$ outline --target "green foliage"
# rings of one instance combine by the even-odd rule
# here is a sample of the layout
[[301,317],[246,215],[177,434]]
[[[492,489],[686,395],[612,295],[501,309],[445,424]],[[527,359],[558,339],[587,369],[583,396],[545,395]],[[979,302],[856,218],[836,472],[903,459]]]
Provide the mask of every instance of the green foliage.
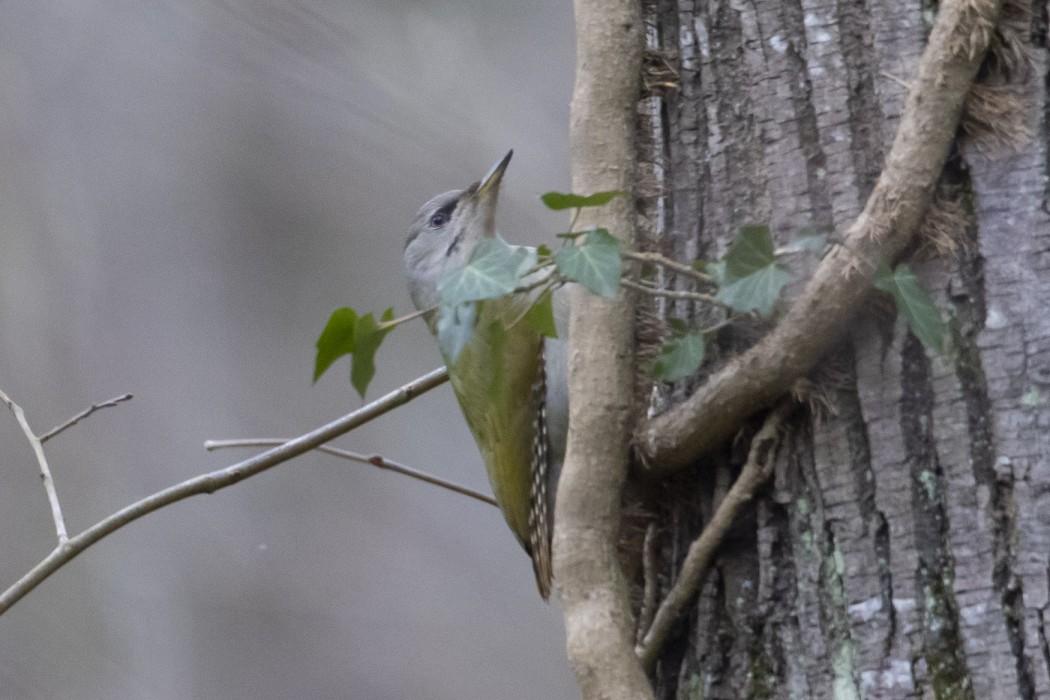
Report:
[[[511,246],[497,236],[479,241],[466,265],[446,273],[438,284],[439,305],[430,310],[439,345],[446,362],[453,365],[474,333],[483,303],[512,293],[537,290],[538,299],[511,319],[496,319],[491,337],[501,342],[505,328],[522,320],[540,336],[557,337],[552,302],[552,290],[567,282],[576,282],[592,293],[614,300],[620,288],[624,256],[620,241],[603,228],[557,234],[562,240],[561,248]],[[824,236],[804,236],[776,252],[768,226],[744,226],[721,261],[694,261],[693,267],[706,273],[717,289],[715,298],[737,312],[770,315],[791,275],[778,260],[778,255],[822,251],[826,242]],[[393,320],[392,310],[387,310],[377,322],[372,313],[361,315],[349,307],[334,311],[317,342],[314,382],[342,355],[351,355],[351,382],[362,397],[375,374],[375,355],[386,335],[394,326],[419,314]],[[913,331],[923,342],[940,348],[945,330],[935,309],[905,265],[893,272],[880,276],[876,285],[892,294]],[[705,358],[704,331],[693,331],[680,319],[670,320],[672,334],[648,369],[655,378],[671,383],[693,375]],[[588,195],[548,192],[540,198],[551,210],[565,210],[604,206],[626,192],[606,191]],[[657,279],[657,261],[637,271],[643,278]],[[493,377],[502,374],[499,367],[493,369]]]
[[581,241],[565,245],[555,254],[554,259],[559,273],[567,279],[578,283],[594,294],[608,298],[615,298],[619,289],[622,266],[620,242],[604,228],[598,228],[586,232]]
[[726,264],[724,260],[710,262],[706,262],[701,260],[694,261],[693,267],[711,276],[719,287],[724,284],[726,276]]
[[549,209],[557,211],[569,209],[603,206],[617,197],[627,194],[623,191],[615,190],[599,192],[587,196],[569,193],[549,192],[541,195],[541,200]]
[[898,311],[903,317],[911,332],[926,346],[939,352],[945,350],[946,326],[932,299],[922,286],[919,280],[904,262],[891,270],[886,262],[881,261],[874,282],[876,288],[889,294],[893,297]]
[[549,289],[542,295],[540,299],[531,306],[524,316],[525,322],[539,335],[557,339],[557,332],[553,312],[552,293]]
[[700,366],[705,356],[705,344],[701,335],[690,330],[685,322],[680,319],[670,319],[669,324],[672,330],[672,337],[664,343],[659,356],[647,366],[647,370],[653,377],[666,382],[674,382],[692,375]]
[[447,362],[451,364],[455,362],[463,348],[469,340],[474,330],[478,314],[478,302],[467,302],[453,305],[443,304],[438,308],[436,326],[436,331],[440,349]]
[[[351,383],[363,399],[367,389],[375,374],[375,354],[386,335],[391,331],[393,327],[381,327],[376,321],[372,312],[359,317],[353,333],[353,341],[354,347],[351,365]],[[380,321],[389,323],[393,318],[393,308],[388,308],[382,315]]]
[[739,235],[722,261],[722,265],[708,264],[706,269],[720,282],[716,298],[736,310],[747,313],[753,311],[763,316],[770,316],[784,286],[791,281],[791,274],[776,261],[772,237],[767,226],[748,226],[742,228]]
[[522,274],[536,265],[537,255],[535,249],[519,246],[510,246],[498,237],[487,238],[478,243],[465,266],[449,271],[438,284],[438,291],[444,304],[455,306],[468,302],[499,297],[510,293],[518,286]]
[[336,360],[345,355],[351,355],[351,383],[363,398],[368,386],[375,374],[375,354],[386,335],[394,327],[382,325],[393,320],[393,308],[386,309],[378,324],[371,312],[360,316],[354,309],[345,307],[334,311],[316,343],[317,351],[313,381],[317,381]]
[[315,383],[334,362],[341,357],[353,353],[353,330],[357,322],[357,314],[355,310],[344,306],[332,313],[316,343],[317,351],[313,379]]

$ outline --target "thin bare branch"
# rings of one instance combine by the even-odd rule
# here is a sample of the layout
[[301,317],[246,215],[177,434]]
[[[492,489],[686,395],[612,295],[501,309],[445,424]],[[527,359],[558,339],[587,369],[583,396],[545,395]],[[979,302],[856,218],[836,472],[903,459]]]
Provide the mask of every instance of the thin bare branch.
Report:
[[[487,504],[498,507],[497,501],[490,496],[465,486],[441,478],[378,455],[368,456],[328,445],[319,445],[316,450],[345,459],[401,474],[470,497]],[[226,448],[274,446],[284,444],[291,439],[285,438],[260,438],[250,439],[206,440],[203,447],[209,451]]]
[[117,406],[119,403],[131,400],[134,396],[129,393],[114,398],[107,401],[92,405],[87,409],[69,419],[65,422],[55,427],[40,437],[40,442],[44,443],[58,435],[100,409]]
[[0,615],[43,581],[93,544],[126,525],[154,511],[194,495],[209,494],[232,485],[311,450],[356,428],[440,385],[448,380],[448,372],[444,366],[417,379],[349,414],[277,447],[220,470],[201,475],[162,490],[127,506],[59,545],[51,553],[0,595]]
[[666,257],[654,252],[648,252],[626,251],[623,256],[640,262],[654,264],[667,268],[692,279],[705,284],[715,284],[715,279],[711,276],[694,268],[689,265]]
[[552,267],[546,276],[538,278],[524,285],[518,287],[513,290],[512,294],[520,294],[532,291],[533,290],[544,285],[557,282],[555,271]]
[[733,311],[733,307],[718,299],[712,295],[684,290],[675,290],[663,289],[643,284],[627,279],[622,279],[621,282],[624,286],[652,296],[692,301],[700,303],[705,303],[728,309]]
[[39,466],[41,477],[50,506],[57,537],[60,547],[68,541],[68,536],[58,496],[42,445],[42,439],[37,437],[29,425],[22,408],[8,397],[4,392],[0,390],[0,398],[11,410],[30,444],[33,450]]
[[383,330],[393,328],[401,324],[425,315],[437,309],[437,306],[418,310],[397,318],[392,319],[378,324],[378,329]]
[[774,461],[781,437],[781,427],[794,405],[790,400],[784,400],[767,416],[762,427],[752,440],[747,461],[740,474],[718,506],[712,518],[703,529],[699,537],[690,545],[677,580],[655,614],[652,624],[636,648],[636,653],[645,669],[651,668],[672,627],[704,581],[715,553],[739,513],[752,499],[757,489],[767,481],[773,470]]

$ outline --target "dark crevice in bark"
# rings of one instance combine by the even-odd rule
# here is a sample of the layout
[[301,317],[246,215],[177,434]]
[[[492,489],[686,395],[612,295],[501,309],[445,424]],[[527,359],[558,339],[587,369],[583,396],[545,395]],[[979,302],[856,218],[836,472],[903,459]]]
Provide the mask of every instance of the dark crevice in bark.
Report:
[[[821,147],[818,123],[812,97],[812,86],[804,57],[805,51],[805,30],[803,9],[800,0],[786,0],[781,7],[781,16],[783,23],[783,33],[788,37],[785,57],[787,78],[798,129],[800,146],[805,158],[807,183],[806,191],[810,202],[813,223],[819,231],[829,233],[834,231],[833,205],[830,193],[826,155]],[[796,41],[804,45],[796,47]]]
[[707,6],[711,13],[708,18],[713,94],[704,94],[704,100],[714,102],[720,132],[718,140],[725,150],[720,155],[724,164],[725,180],[714,194],[731,198],[725,203],[729,217],[728,223],[731,229],[753,223],[766,212],[762,202],[763,193],[768,192],[764,144],[748,86],[755,84],[755,78],[748,69],[740,12],[733,3],[718,3]]
[[[756,636],[756,631],[761,625],[755,614],[757,599],[759,575],[759,565],[757,553],[755,513],[752,511],[743,515],[723,543],[724,551],[736,553],[735,557],[725,557],[721,565],[723,578],[726,582],[727,600],[726,618],[732,637],[728,640],[729,670],[725,683],[726,697],[752,697],[741,690],[750,687],[755,658],[752,653],[762,640]],[[719,697],[712,693],[711,698]]]
[[[842,379],[843,386],[849,387],[838,393],[836,404],[837,418],[845,427],[851,457],[854,486],[866,534],[871,538],[878,574],[882,609],[886,612],[888,624],[882,647],[882,663],[890,658],[896,632],[896,613],[893,601],[893,580],[890,564],[891,553],[890,530],[886,516],[876,505],[875,491],[876,481],[872,466],[872,459],[869,438],[857,389],[856,366],[852,363],[843,363],[842,367],[846,375]],[[856,357],[853,348],[844,348],[842,356]]]
[[778,698],[776,689],[786,687],[787,662],[784,645],[783,628],[798,622],[793,609],[798,600],[796,585],[797,574],[792,546],[789,515],[784,506],[770,499],[763,499],[758,506],[758,519],[759,583],[756,603],[751,622],[755,641],[751,651],[751,698]]
[[[1020,700],[1036,700],[1035,683],[1031,666],[1031,661],[1025,652],[1024,645],[1024,607],[1023,594],[1019,579],[1015,577],[1004,582],[1006,586],[1002,594],[1002,605],[1006,621],[1011,650],[1015,657],[1016,668]],[[1006,574],[1011,575],[1008,570]]]
[[876,511],[873,517],[875,526],[873,534],[877,565],[879,570],[880,588],[884,608],[887,612],[888,626],[882,649],[883,664],[889,659],[897,632],[897,619],[896,608],[893,602],[894,591],[892,573],[889,568],[890,556],[890,530],[886,515],[881,511]]
[[[701,698],[723,698],[751,697],[741,692],[752,683],[753,672],[764,662],[754,656],[765,642],[757,633],[768,620],[757,614],[760,573],[760,563],[757,556],[758,546],[755,540],[755,521],[753,516],[744,518],[721,545],[728,555],[717,559],[706,584],[702,588],[688,626],[695,636],[691,640],[681,633],[661,655],[654,682],[657,698],[694,697],[688,693],[702,689]],[[683,541],[688,542],[700,533],[697,527],[688,531],[679,531]]]
[[775,690],[778,685],[777,671],[774,665],[776,658],[769,653],[772,646],[763,641],[768,636],[773,637],[771,626],[760,623],[750,630],[753,642],[749,650],[750,670],[748,687],[749,691],[746,696],[750,700],[767,700],[775,697]]
[[699,618],[701,622],[696,625],[698,632],[696,659],[697,663],[696,680],[690,679],[689,687],[697,686],[697,680],[702,684],[702,697],[720,697],[718,688],[728,680],[731,661],[731,650],[733,642],[733,630],[726,614],[726,594],[725,583],[720,569],[716,568],[712,572],[699,603]]
[[[655,87],[656,83],[669,80],[667,73],[674,63],[667,49],[668,32],[662,12],[673,17],[665,0],[644,0],[643,15],[646,25],[647,58],[642,70],[647,93],[638,104],[635,145],[637,156],[635,189],[636,221],[636,245],[638,250],[669,255],[674,240],[667,229],[673,222],[672,213],[675,202],[674,192],[668,187],[670,172],[670,146],[675,141],[668,137],[672,126],[669,114],[669,91]],[[659,299],[640,294],[636,301],[635,337],[636,367],[643,368],[658,357],[664,334],[663,305]],[[649,407],[654,383],[648,372],[640,370],[635,373],[634,406]]]
[[683,246],[691,242],[702,247],[694,253],[701,256],[704,252],[702,236],[704,217],[702,193],[710,179],[706,115],[702,108],[702,64],[693,27],[693,9],[690,3],[681,3],[678,10],[673,2],[665,5],[661,17],[664,46],[675,47],[678,53],[679,79],[680,89],[668,96],[667,128],[670,171],[668,193],[674,205],[668,210],[668,229],[671,233],[671,242]]
[[[835,397],[835,420],[844,430],[849,456],[849,472],[853,475],[854,491],[863,526],[862,533],[874,550],[873,558],[879,581],[879,595],[886,621],[882,642],[880,666],[884,667],[889,662],[897,633],[897,611],[894,605],[894,578],[890,569],[890,548],[889,525],[885,513],[876,505],[876,480],[871,461],[871,448],[857,387],[857,366],[851,361],[834,362],[835,385],[841,386]],[[857,355],[852,344],[846,343],[830,356],[834,358],[853,358]]]
[[688,629],[696,629],[697,623],[695,616],[691,615],[688,619],[683,621],[682,630],[664,649],[652,677],[654,697],[658,700],[673,700],[677,697],[682,675],[690,676],[696,673],[695,664],[696,650],[688,637],[685,633],[687,624]]
[[[657,662],[652,675],[654,694],[659,700],[674,700],[678,695],[683,678],[688,684],[690,678],[699,677],[701,650],[706,649],[709,643],[704,634],[710,629],[709,624],[700,624],[701,620],[714,620],[708,598],[712,592],[721,588],[717,572],[713,572],[702,589],[695,606],[670,635]],[[669,516],[665,519],[671,532],[658,558],[666,571],[666,580],[671,583],[678,578],[680,565],[691,540],[704,524],[695,500],[702,498],[702,489],[694,482],[689,489],[693,497],[684,497],[685,493],[679,492],[676,497],[670,497]],[[667,593],[665,588],[660,591],[660,599]]]
[[[670,0],[657,0],[646,6],[647,21],[655,27],[663,57],[677,72],[677,88],[666,91],[663,100],[662,121],[663,143],[658,145],[664,152],[666,167],[663,177],[665,235],[661,243],[666,249],[664,253],[683,260],[704,256],[706,243],[703,239],[704,217],[702,193],[707,191],[710,178],[707,120],[703,106],[702,59],[694,29],[695,13],[693,3]],[[690,245],[698,246],[696,250],[685,250]]]
[[[966,411],[970,441],[969,450],[975,481],[988,488],[994,563],[992,578],[999,595],[1011,649],[1015,659],[1019,690],[1023,700],[1034,698],[1036,686],[1030,660],[1025,651],[1024,612],[1023,590],[1020,579],[1014,572],[1016,562],[1012,544],[1016,529],[1012,471],[997,473],[994,425],[994,409],[990,398],[981,354],[977,344],[977,335],[983,328],[987,314],[985,297],[983,259],[978,255],[977,223],[971,219],[957,257],[957,270],[962,289],[952,295],[954,322],[952,326],[953,344],[956,350],[955,369]],[[973,188],[965,169],[959,168],[950,174],[970,193]]]
[[874,82],[879,73],[878,60],[874,50],[870,23],[870,12],[867,1],[837,0],[836,11],[838,16],[840,45],[847,72],[849,94],[847,100],[849,116],[850,144],[859,206],[863,207],[870,194],[881,171],[884,163],[883,139],[881,130],[884,118],[879,97],[876,91]]
[[813,436],[809,429],[795,437],[800,448],[798,456],[807,495],[812,503],[813,517],[803,525],[813,528],[814,543],[820,558],[817,587],[819,594],[819,612],[822,637],[826,645],[825,673],[832,677],[831,685],[838,692],[848,686],[854,694],[859,693],[855,669],[855,641],[852,637],[843,578],[845,564],[843,553],[839,550],[831,520],[828,516],[824,499],[824,489],[821,484],[814,459]]
[[933,397],[930,363],[920,342],[909,333],[903,344],[901,377],[902,391],[900,412],[901,428],[911,480],[912,505],[918,568],[916,572],[916,590],[922,625],[922,648],[913,661],[913,670],[920,661],[925,664],[925,674],[916,673],[916,688],[928,683],[935,697],[973,699],[974,695],[960,635],[959,612],[954,592],[954,567],[948,533],[949,525],[943,497],[946,486],[943,473],[934,449],[933,420]]
[[[1050,675],[1050,640],[1048,640],[1047,631],[1045,610],[1037,610],[1039,640],[1042,653],[1045,670]],[[1048,578],[1050,578],[1050,571],[1048,571]]]

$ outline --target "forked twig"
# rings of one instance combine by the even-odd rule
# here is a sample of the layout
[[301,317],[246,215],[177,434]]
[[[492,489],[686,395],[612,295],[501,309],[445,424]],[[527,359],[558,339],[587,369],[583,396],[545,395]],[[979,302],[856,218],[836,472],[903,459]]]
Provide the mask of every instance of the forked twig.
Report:
[[57,546],[51,553],[0,595],[0,615],[59,569],[95,543],[128,524],[161,508],[194,495],[209,494],[232,485],[313,449],[383,414],[448,381],[447,369],[442,367],[415,380],[351,413],[279,446],[223,469],[200,475],[150,495],[125,507]]
[[[493,506],[499,506],[494,498],[473,489],[413,468],[395,461],[387,459],[379,455],[368,456],[327,445],[319,445],[316,450],[352,461],[370,465],[378,468],[395,472],[475,499]],[[284,438],[261,438],[251,439],[206,440],[203,447],[209,451],[225,448],[273,446],[282,445],[290,440]]]
[[66,544],[68,537],[58,496],[42,445],[44,439],[37,436],[29,425],[22,408],[7,396],[4,392],[0,390],[0,398],[11,410],[30,444],[33,450],[39,466],[41,477],[50,506],[57,536],[60,547]]
[[92,405],[87,409],[69,419],[65,422],[55,427],[40,437],[40,442],[44,443],[68,429],[102,408],[114,407],[121,403],[132,399],[133,395],[129,393],[114,398],[107,401]]

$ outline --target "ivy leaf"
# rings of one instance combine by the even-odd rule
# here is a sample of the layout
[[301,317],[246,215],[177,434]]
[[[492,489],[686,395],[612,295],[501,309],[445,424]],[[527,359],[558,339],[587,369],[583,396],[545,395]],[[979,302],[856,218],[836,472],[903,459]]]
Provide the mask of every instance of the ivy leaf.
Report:
[[515,287],[520,286],[529,271],[534,269],[537,265],[538,261],[538,249],[526,246],[510,246],[514,254],[519,260],[516,272]]
[[554,259],[559,272],[567,279],[577,282],[594,294],[608,298],[615,298],[619,289],[622,266],[620,251],[620,242],[603,227],[586,232],[581,242],[573,245],[566,245],[555,254]]
[[708,274],[715,280],[716,284],[720,286],[724,284],[726,280],[726,263],[722,260],[711,262],[706,262],[698,260],[694,263],[694,267],[700,271]]
[[783,287],[791,280],[791,274],[777,264],[771,235],[767,226],[747,226],[742,228],[739,235],[723,259],[724,268],[719,270],[712,265],[707,266],[721,282],[716,298],[741,312],[755,311],[765,317],[771,313]]
[[544,244],[542,244],[537,247],[536,251],[539,258],[547,258],[551,257],[552,253],[550,247]]
[[[351,383],[363,399],[375,373],[375,354],[386,335],[390,332],[392,328],[381,328],[371,312],[358,319],[353,331],[353,342],[354,346],[351,367]],[[393,309],[389,308],[382,315],[380,321],[385,322],[393,319]]]
[[719,288],[716,298],[738,311],[747,313],[754,311],[764,317],[771,314],[782,290],[792,279],[791,274],[778,266],[773,265],[746,277],[730,282]]
[[343,307],[332,313],[316,343],[317,350],[313,380],[314,384],[336,360],[345,355],[353,353],[354,349],[354,331],[358,317],[356,311],[351,308]]
[[538,335],[557,339],[557,332],[553,313],[552,300],[552,294],[548,289],[528,310],[523,317],[525,321]]
[[666,382],[674,382],[692,375],[700,366],[704,358],[705,348],[703,339],[699,334],[692,332],[676,333],[673,338],[664,343],[659,356],[648,365],[648,370],[652,376]]
[[510,246],[498,237],[482,239],[475,248],[467,265],[450,271],[439,281],[438,291],[443,303],[452,306],[474,301],[499,297],[514,291],[522,273],[536,264],[536,249],[519,246]]
[[455,363],[459,355],[473,333],[478,314],[478,302],[467,302],[455,305],[443,304],[438,308],[436,323],[436,330],[440,349],[447,364],[451,365]]
[[627,194],[623,191],[616,190],[598,192],[588,196],[569,193],[549,192],[541,195],[541,200],[549,209],[558,211],[567,209],[602,206],[608,203],[617,197]]
[[889,293],[894,299],[898,311],[903,317],[912,333],[926,346],[938,352],[943,352],[946,333],[946,326],[931,297],[922,286],[920,281],[904,262],[891,271],[886,261],[881,261],[876,273],[874,284],[877,289]]
[[775,260],[773,239],[767,226],[746,226],[741,228],[738,236],[723,259],[726,266],[725,270],[726,278],[731,281],[741,279],[755,273],[759,272],[773,264]]
[[667,323],[675,336],[680,336],[689,332],[690,328],[688,324],[684,319],[676,317],[667,318]]

